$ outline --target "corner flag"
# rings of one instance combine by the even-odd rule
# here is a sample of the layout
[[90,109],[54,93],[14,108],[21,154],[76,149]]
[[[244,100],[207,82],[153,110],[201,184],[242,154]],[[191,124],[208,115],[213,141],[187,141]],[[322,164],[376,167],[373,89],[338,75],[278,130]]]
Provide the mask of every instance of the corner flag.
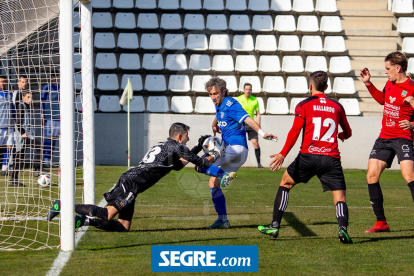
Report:
[[122,105],[126,105],[129,103],[127,102],[129,99],[129,102],[132,101],[133,97],[133,90],[132,85],[129,78],[128,77],[128,81],[123,93],[120,100],[120,104]]

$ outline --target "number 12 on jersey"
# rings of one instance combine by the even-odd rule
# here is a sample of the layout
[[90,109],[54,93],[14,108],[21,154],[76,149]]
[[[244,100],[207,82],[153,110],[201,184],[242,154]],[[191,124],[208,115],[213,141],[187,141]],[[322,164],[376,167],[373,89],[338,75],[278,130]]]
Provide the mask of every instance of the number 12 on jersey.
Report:
[[323,122],[323,126],[326,127],[330,127],[322,138],[318,138],[321,136],[321,132],[322,118],[320,117],[313,117],[312,121],[314,125],[313,140],[316,141],[322,141],[330,143],[334,143],[335,139],[331,136],[334,134],[336,128],[336,124],[334,120],[330,118],[326,118]]

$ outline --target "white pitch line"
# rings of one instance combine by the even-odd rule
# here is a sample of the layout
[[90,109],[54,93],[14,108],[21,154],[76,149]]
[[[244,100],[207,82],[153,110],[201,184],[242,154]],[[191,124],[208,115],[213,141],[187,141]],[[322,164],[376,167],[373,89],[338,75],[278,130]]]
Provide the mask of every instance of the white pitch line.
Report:
[[[47,276],[56,276],[60,275],[61,272],[64,267],[69,260],[73,251],[63,252],[65,251],[60,251],[51,268],[46,275]],[[81,230],[83,231],[77,231],[75,235],[75,247],[81,239],[88,229],[88,226],[83,226]],[[100,207],[104,207],[106,202],[104,198],[99,202],[98,206]]]

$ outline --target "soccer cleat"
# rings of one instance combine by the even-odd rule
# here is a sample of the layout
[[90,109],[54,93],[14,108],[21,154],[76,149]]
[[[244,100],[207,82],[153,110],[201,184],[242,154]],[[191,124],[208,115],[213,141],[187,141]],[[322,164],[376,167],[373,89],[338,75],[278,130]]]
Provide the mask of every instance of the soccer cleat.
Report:
[[344,244],[354,244],[354,243],[350,237],[349,236],[346,230],[341,229],[340,231],[339,229],[338,239],[339,237],[340,242],[342,242]]
[[230,227],[230,224],[228,220],[224,221],[218,220],[216,220],[213,224],[205,228],[210,229],[226,229]]
[[264,168],[259,162],[257,167],[260,168]]
[[10,181],[9,179],[9,183],[8,181],[10,187],[25,187],[25,185],[17,180],[15,179],[11,179]]
[[86,216],[81,214],[77,214],[75,217],[75,229],[78,228],[82,227],[84,225],[86,218]]
[[365,233],[369,233],[384,232],[390,232],[390,229],[386,221],[380,221],[376,220],[376,223],[374,227],[365,231]]
[[237,177],[236,172],[229,172],[231,173],[227,173],[221,178],[220,183],[221,187],[227,187],[232,181],[234,179]]
[[61,205],[60,200],[55,200],[52,207],[48,213],[47,215],[47,219],[49,222],[55,217],[60,214]]
[[272,236],[273,238],[277,238],[279,233],[279,228],[275,228],[271,226],[273,225],[268,225],[270,226],[258,226],[258,230],[262,233],[266,235]]

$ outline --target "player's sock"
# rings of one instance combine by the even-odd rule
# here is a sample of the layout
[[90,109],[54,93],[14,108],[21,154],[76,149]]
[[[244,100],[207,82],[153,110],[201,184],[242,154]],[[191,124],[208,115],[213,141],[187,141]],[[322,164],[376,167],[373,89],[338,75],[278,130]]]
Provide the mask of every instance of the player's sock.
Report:
[[89,218],[88,222],[90,226],[93,226],[99,229],[107,231],[116,232],[126,232],[128,231],[119,221],[115,220],[105,221],[107,220]]
[[95,205],[83,204],[77,204],[79,205],[75,205],[75,211],[76,213],[100,218],[104,220],[108,220],[108,212],[107,208],[103,208]]
[[413,181],[409,183],[408,182],[408,186],[410,189],[413,201],[414,201],[414,181]]
[[385,214],[384,216],[383,200],[383,196],[381,188],[379,182],[371,184],[368,184],[368,188],[370,197],[370,202],[371,202],[374,213],[376,216],[378,221],[386,221]]
[[284,212],[286,209],[288,204],[289,194],[290,189],[287,188],[280,185],[275,199],[274,206],[272,227],[277,228],[279,228]]
[[203,169],[199,167],[197,171],[200,173],[202,173],[209,176],[213,176],[219,178],[221,178],[226,172],[220,168],[213,164],[208,167]]
[[338,201],[336,205],[336,217],[338,221],[339,226],[339,230],[343,230],[347,231],[348,221],[348,208],[346,202],[340,201]]
[[255,149],[255,153],[256,159],[258,164],[260,164],[260,160],[261,154],[260,147],[257,149]]
[[210,189],[210,191],[212,195],[212,199],[215,209],[218,214],[218,220],[225,221],[227,220],[227,218],[226,203],[224,195],[220,187],[214,187]]

